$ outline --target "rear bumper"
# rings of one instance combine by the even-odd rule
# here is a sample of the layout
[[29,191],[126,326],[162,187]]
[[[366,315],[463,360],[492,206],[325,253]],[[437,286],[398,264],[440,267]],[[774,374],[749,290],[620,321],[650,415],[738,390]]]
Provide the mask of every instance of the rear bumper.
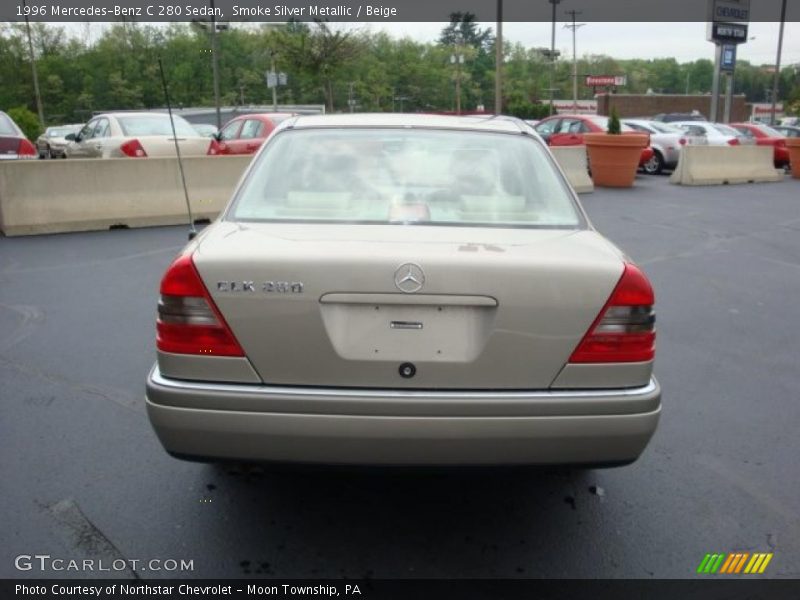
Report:
[[165,379],[155,366],[147,380],[147,412],[163,447],[172,454],[190,458],[340,464],[433,465],[466,465],[603,464],[632,462],[641,454],[655,431],[660,413],[660,388],[655,379],[642,388],[617,390],[530,392],[457,392],[300,388],[255,385],[199,383]]

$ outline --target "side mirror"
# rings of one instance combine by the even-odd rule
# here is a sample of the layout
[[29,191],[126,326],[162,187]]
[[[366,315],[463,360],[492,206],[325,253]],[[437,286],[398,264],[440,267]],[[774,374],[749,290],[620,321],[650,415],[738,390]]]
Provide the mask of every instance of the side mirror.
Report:
[[223,138],[222,133],[221,131],[218,131],[214,133],[212,137],[219,142],[221,142]]
[[77,139],[76,134],[72,133],[70,133],[65,136],[65,140],[70,141],[77,141]]

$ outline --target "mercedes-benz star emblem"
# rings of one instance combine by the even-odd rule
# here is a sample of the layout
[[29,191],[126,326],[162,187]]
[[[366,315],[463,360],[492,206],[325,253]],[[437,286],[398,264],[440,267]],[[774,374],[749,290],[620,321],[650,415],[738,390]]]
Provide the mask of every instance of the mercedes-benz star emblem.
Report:
[[414,293],[420,290],[423,286],[425,282],[425,276],[422,268],[415,264],[411,263],[407,263],[400,266],[395,273],[395,284],[398,289],[405,293]]

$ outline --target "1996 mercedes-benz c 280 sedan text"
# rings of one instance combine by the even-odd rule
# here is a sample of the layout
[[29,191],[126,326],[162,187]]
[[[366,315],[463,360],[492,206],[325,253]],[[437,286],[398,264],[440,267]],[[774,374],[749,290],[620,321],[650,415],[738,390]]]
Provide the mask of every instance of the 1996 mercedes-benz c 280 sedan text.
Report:
[[636,460],[652,437],[660,415],[660,387],[652,375],[655,336],[652,287],[640,269],[592,228],[575,195],[543,142],[527,125],[514,119],[397,115],[298,116],[281,123],[256,156],[220,218],[187,245],[162,278],[157,323],[158,359],[147,380],[147,412],[166,451],[181,458],[346,464],[459,465],[500,464],[623,464]]

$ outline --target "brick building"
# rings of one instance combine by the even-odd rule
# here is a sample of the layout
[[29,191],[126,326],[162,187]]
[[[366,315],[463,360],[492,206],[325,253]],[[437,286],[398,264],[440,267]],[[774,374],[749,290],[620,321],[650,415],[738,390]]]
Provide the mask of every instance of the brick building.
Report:
[[[597,99],[597,114],[609,116],[612,106],[616,107],[619,117],[647,117],[662,113],[689,113],[696,110],[706,117],[710,117],[711,95],[643,94],[598,94]],[[746,104],[744,95],[734,95],[731,110],[731,122],[746,121],[750,118],[750,110]],[[721,119],[724,109],[724,95],[720,98],[719,115]]]

